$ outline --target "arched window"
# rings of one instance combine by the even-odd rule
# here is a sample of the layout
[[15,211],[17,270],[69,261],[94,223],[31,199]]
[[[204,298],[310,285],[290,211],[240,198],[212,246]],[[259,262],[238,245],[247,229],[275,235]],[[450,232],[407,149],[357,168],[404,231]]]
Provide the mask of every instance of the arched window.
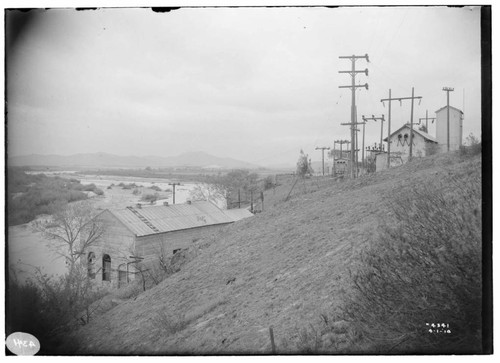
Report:
[[118,288],[119,288],[127,284],[128,282],[128,274],[126,268],[127,270],[127,264],[125,263],[120,264],[117,269],[118,271]]
[[102,274],[102,280],[105,281],[111,281],[111,258],[108,254],[104,254],[103,256],[102,263],[103,261]]
[[95,253],[93,252],[89,252],[88,254],[87,261],[88,277],[91,279],[95,279],[95,274],[96,276],[95,269]]
[[403,137],[402,134],[398,134],[398,140],[397,144],[399,147],[400,143],[402,145],[404,144],[402,140]]

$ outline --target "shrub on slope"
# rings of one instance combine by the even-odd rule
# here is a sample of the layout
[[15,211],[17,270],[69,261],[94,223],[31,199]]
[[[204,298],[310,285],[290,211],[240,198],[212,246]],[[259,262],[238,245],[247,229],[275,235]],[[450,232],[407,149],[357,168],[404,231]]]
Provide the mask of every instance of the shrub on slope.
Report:
[[450,176],[441,180],[434,180],[426,185],[413,185],[402,189],[387,198],[385,208],[390,211],[390,217],[384,220],[378,236],[362,254],[352,274],[354,289],[344,308],[346,317],[361,335],[364,342],[375,352],[392,353],[402,352],[435,353],[478,353],[481,348],[481,184],[480,163],[470,163],[472,169],[460,176]]

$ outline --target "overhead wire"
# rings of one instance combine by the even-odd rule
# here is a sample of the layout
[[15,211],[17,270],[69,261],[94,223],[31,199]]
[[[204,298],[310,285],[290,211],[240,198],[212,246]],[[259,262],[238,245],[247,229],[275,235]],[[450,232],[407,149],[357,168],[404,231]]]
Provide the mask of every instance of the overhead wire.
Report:
[[408,9],[405,9],[405,11],[402,17],[402,19],[397,28],[395,31],[391,31],[392,35],[392,36],[383,49],[383,51],[380,51],[383,48],[379,48],[380,55],[381,55],[380,60],[381,58],[380,64],[384,60],[385,56],[384,57],[385,52],[389,46],[395,38],[400,33],[400,29],[404,22],[406,18],[408,11]]

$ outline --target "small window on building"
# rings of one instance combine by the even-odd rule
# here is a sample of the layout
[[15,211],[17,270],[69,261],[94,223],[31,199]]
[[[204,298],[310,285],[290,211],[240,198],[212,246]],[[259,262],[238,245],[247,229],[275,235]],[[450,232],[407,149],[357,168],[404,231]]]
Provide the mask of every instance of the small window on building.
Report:
[[104,254],[103,257],[102,279],[104,281],[111,281],[111,258],[108,254]]
[[95,271],[95,253],[93,252],[89,252],[87,259],[88,277],[91,279],[95,279],[96,274]]

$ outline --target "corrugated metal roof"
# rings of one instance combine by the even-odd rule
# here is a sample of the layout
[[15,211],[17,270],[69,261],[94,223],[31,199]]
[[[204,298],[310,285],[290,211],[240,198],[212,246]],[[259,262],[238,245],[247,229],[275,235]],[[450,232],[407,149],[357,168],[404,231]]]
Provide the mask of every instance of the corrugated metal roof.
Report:
[[143,236],[157,233],[161,233],[206,226],[230,223],[248,217],[249,215],[244,216],[242,212],[227,214],[211,203],[209,202],[201,201],[188,204],[180,204],[164,206],[157,206],[138,208],[134,208],[130,207],[122,210],[111,210],[109,211],[137,236]]
[[242,209],[230,209],[222,211],[234,221],[238,221],[249,217],[251,217],[254,215],[247,209]]

